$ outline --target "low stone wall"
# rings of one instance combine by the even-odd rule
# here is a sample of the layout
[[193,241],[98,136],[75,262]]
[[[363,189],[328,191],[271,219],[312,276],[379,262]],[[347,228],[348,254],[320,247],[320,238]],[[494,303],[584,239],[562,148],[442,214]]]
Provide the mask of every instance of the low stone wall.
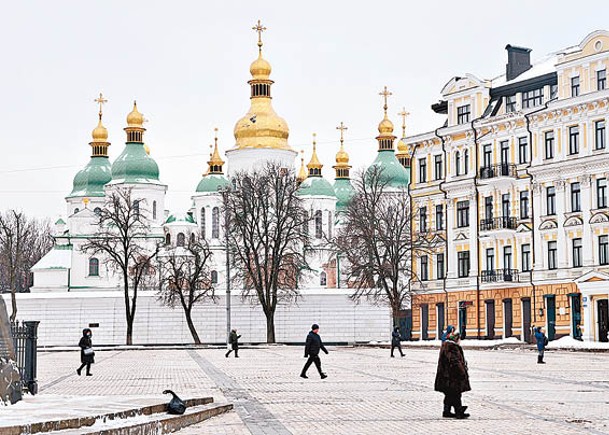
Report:
[[[93,342],[95,346],[124,344],[126,329],[124,298],[122,292],[79,292],[18,294],[18,320],[39,320],[38,346],[75,346],[82,335],[82,329],[93,324]],[[276,342],[289,343],[303,343],[312,323],[318,323],[321,328],[320,332],[325,342],[362,342],[387,340],[391,330],[391,318],[389,309],[384,306],[376,306],[365,301],[355,305],[349,298],[350,292],[346,290],[304,290],[296,303],[279,305],[275,318]],[[193,341],[181,308],[172,309],[161,305],[152,292],[141,292],[138,298],[134,327],[133,344],[189,344]],[[261,308],[233,293],[231,299],[232,327],[238,328],[242,343],[266,343],[266,321]],[[226,296],[219,291],[217,303],[206,303],[193,309],[193,318],[199,335],[203,343],[218,344],[225,342],[226,328]]]

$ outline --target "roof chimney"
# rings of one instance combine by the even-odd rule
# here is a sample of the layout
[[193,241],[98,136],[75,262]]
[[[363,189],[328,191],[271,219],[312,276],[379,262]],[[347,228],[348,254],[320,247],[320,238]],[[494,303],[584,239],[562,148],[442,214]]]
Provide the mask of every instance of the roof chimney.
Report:
[[531,49],[523,47],[513,46],[509,44],[505,48],[508,54],[508,62],[506,65],[506,80],[510,81],[531,68],[530,55]]

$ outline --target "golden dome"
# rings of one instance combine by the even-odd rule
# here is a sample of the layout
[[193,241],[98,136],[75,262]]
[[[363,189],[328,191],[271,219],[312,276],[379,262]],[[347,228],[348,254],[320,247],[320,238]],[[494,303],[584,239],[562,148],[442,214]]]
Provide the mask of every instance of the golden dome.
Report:
[[137,104],[135,100],[134,103],[133,109],[127,116],[127,121],[128,127],[143,127],[144,119],[143,114],[140,113],[137,108]]
[[210,159],[208,162],[208,173],[213,173],[222,174],[222,167],[225,162],[222,159],[219,153],[218,146],[217,128],[215,128],[214,146],[213,153],[210,154]]
[[97,126],[94,130],[93,128],[92,134],[93,142],[107,142],[108,138],[108,133],[107,129],[103,126],[101,118],[101,114]]
[[392,134],[394,129],[394,126],[387,116],[387,115],[386,111],[383,120],[379,123],[378,128],[378,130],[381,135],[388,134]]
[[313,137],[313,150],[310,162],[306,165],[309,170],[309,175],[321,175],[321,171],[323,167],[322,163],[319,161],[316,150],[316,135],[314,132]]
[[253,80],[269,80],[270,75],[272,70],[270,63],[263,58],[260,51],[258,58],[251,64],[250,68],[250,72],[252,76]]
[[400,139],[398,142],[397,147],[397,151],[396,155],[410,155],[410,147],[402,140],[404,139]]
[[304,158],[302,155],[304,152],[305,151],[301,150],[301,165],[299,171],[297,175],[297,181],[300,182],[304,181],[307,177],[307,171],[304,164]]
[[341,146],[339,150],[336,155],[336,161],[337,165],[345,164],[345,165],[349,163],[349,157],[348,153],[344,150],[343,145],[341,142]]

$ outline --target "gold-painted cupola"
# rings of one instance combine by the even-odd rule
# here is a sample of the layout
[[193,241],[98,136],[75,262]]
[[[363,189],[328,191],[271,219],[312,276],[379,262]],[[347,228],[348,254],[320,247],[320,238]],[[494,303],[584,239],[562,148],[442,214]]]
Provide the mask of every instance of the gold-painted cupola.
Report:
[[378,151],[394,151],[394,142],[396,137],[393,133],[394,127],[393,123],[389,119],[387,113],[388,105],[387,103],[388,97],[393,94],[388,90],[386,85],[382,92],[378,93],[383,97],[384,103],[383,107],[384,111],[384,116],[383,120],[379,123],[378,127],[379,135],[375,138],[378,142]]
[[218,139],[217,134],[218,130],[216,127],[214,130],[215,135],[214,136],[214,142],[213,151],[210,155],[210,159],[208,162],[208,174],[216,174],[223,175],[223,166],[225,162],[221,158],[219,153],[218,144]]
[[299,183],[303,181],[307,178],[307,170],[304,163],[304,150],[300,150],[301,156],[301,165],[299,171],[297,175],[297,180]]
[[401,138],[398,142],[397,147],[397,151],[396,156],[404,168],[409,168],[411,165],[411,148],[405,143],[406,133],[406,118],[410,113],[403,108],[401,112],[397,115],[402,117],[402,134]]
[[138,143],[143,143],[143,134],[146,130],[143,126],[144,122],[144,118],[143,114],[139,112],[137,107],[137,103],[138,102],[134,101],[132,110],[127,116],[127,125],[124,129],[127,134],[127,142]]
[[316,133],[313,133],[313,150],[310,162],[307,164],[308,172],[308,177],[321,177],[323,173],[321,173],[323,166],[321,162],[319,161],[316,150]]
[[108,131],[102,123],[102,106],[108,101],[103,96],[101,92],[99,96],[95,101],[99,104],[98,124],[92,132],[92,142],[89,143],[92,149],[92,157],[108,157],[108,147],[111,145],[108,141]]
[[339,126],[335,128],[340,131],[340,148],[336,155],[336,165],[332,167],[335,169],[336,174],[335,179],[349,179],[350,175],[349,173],[352,166],[349,165],[349,157],[348,153],[344,149],[344,131],[348,129],[342,121]]

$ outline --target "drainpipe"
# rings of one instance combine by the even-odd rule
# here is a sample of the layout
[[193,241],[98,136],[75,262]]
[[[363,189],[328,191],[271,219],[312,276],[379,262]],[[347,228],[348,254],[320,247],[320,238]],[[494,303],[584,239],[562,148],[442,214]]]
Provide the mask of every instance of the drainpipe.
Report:
[[[531,281],[533,305],[532,309],[533,313],[533,322],[537,323],[536,292],[537,287],[533,278],[535,269],[535,231],[536,231],[534,219],[534,208],[533,193],[531,189],[531,199],[530,203],[531,215],[531,242],[532,254],[531,277]],[[533,138],[533,134],[530,128],[530,120],[529,116],[548,109],[549,103],[556,100],[558,97],[548,100],[540,109],[524,114],[524,116],[526,123],[526,127],[528,134],[531,154],[528,165],[524,170],[530,181],[531,187],[533,182],[533,177],[529,170],[532,164]],[[525,334],[523,330],[521,334]]]
[[[445,209],[445,229],[446,233],[445,242],[445,250],[444,267],[442,289],[445,295],[445,327],[449,324],[448,316],[449,310],[449,301],[447,287],[447,272],[449,268],[448,256],[448,238],[449,230],[446,226],[447,222],[448,206]],[[448,172],[447,161],[447,154],[445,146],[445,138],[438,133],[441,127],[434,129],[435,136],[441,140],[443,155],[443,167],[444,175],[438,187],[443,194],[444,204],[447,205],[447,192],[444,188],[444,186]],[[457,319],[458,317],[458,306],[457,308]]]
[[[410,212],[410,233],[411,241],[414,240],[414,229],[412,224],[414,215],[413,212],[413,203],[411,191],[412,187],[413,179],[413,161],[415,158],[416,151],[419,145],[415,144],[412,151],[410,158],[409,177],[409,182],[407,188],[407,192],[409,204]],[[408,282],[410,299],[411,313],[411,320],[413,316],[412,291],[412,285],[414,266],[414,255],[411,254],[411,274],[410,278]],[[421,326],[420,340],[424,339],[423,338],[423,331]],[[411,329],[411,338],[412,336],[412,327]]]

